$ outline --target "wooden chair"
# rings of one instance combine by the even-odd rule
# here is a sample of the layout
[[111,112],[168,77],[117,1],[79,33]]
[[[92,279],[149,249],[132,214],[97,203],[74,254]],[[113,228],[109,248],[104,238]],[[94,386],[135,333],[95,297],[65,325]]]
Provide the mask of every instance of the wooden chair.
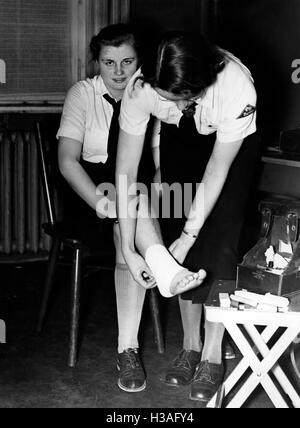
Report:
[[[44,291],[37,326],[37,333],[42,331],[50,295],[53,287],[60,249],[62,245],[71,249],[72,253],[71,295],[71,311],[70,332],[68,365],[72,367],[76,366],[77,356],[78,334],[80,303],[80,293],[84,244],[82,238],[71,231],[62,222],[58,222],[56,217],[54,199],[54,192],[49,165],[48,155],[45,142],[42,137],[41,128],[40,123],[37,123],[35,128],[37,146],[40,164],[40,174],[42,182],[47,211],[48,222],[43,225],[44,232],[52,238],[52,246],[49,257],[44,287]],[[150,310],[153,322],[155,337],[159,353],[164,353],[164,346],[159,309],[158,293],[156,289],[150,289]]]

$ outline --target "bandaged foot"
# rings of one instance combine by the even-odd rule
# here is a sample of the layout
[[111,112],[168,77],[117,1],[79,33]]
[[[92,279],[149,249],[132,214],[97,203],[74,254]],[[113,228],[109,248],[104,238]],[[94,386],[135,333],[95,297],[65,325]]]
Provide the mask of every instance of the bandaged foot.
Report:
[[206,272],[202,269],[195,273],[190,271],[179,264],[177,262],[163,245],[156,244],[148,248],[145,255],[145,260],[152,272],[160,292],[165,297],[172,297],[175,295],[183,293],[200,285],[206,276]]
[[198,286],[202,283],[206,276],[206,272],[202,269],[195,273],[192,272],[187,269],[181,267],[181,271],[174,277],[170,286],[170,294],[175,295],[180,294],[194,288]]

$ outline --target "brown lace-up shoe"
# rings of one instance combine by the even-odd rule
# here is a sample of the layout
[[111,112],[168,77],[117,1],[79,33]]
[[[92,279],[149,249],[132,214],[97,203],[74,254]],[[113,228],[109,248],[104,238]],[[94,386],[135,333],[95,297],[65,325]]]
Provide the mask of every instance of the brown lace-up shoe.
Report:
[[174,360],[172,365],[168,371],[165,378],[165,382],[169,385],[175,386],[186,385],[190,383],[194,375],[196,367],[200,360],[201,352],[197,352],[192,350],[182,350],[179,354]]
[[119,376],[118,383],[119,388],[127,392],[138,392],[143,391],[146,387],[146,383],[145,374],[141,362],[138,349],[133,349],[129,348],[118,354],[117,361],[117,368],[119,372]]

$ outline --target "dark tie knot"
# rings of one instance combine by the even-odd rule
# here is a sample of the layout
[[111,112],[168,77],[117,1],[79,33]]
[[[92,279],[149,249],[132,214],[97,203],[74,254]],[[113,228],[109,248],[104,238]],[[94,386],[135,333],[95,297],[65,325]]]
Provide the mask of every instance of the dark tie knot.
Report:
[[197,103],[195,102],[193,102],[193,103],[186,107],[182,112],[182,114],[186,117],[191,117],[195,115]]
[[117,101],[108,94],[107,93],[102,96],[107,100],[105,101],[107,101],[111,104],[114,110],[118,110],[120,108],[121,100]]

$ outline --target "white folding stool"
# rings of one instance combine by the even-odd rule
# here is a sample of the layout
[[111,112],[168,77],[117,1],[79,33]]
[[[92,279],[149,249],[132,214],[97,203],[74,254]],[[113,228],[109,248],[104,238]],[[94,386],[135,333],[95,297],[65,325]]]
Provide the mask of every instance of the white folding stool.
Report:
[[[211,322],[223,323],[225,327],[240,351],[243,357],[223,384],[225,398],[249,368],[253,371],[226,407],[231,408],[240,408],[258,385],[262,385],[275,407],[280,408],[289,408],[288,404],[277,386],[271,378],[269,372],[272,372],[283,390],[290,399],[293,407],[300,408],[300,397],[279,364],[279,359],[300,332],[300,312],[292,310],[286,313],[273,313],[250,310],[241,311],[219,307],[217,299],[218,292],[227,292],[224,285],[227,281],[220,281],[215,284],[214,300],[209,300],[205,306],[206,319]],[[207,407],[216,407],[217,393],[208,403]],[[276,343],[269,347],[268,343],[277,331]],[[257,326],[264,326],[263,331],[258,331]],[[260,353],[262,359],[257,358]]]

